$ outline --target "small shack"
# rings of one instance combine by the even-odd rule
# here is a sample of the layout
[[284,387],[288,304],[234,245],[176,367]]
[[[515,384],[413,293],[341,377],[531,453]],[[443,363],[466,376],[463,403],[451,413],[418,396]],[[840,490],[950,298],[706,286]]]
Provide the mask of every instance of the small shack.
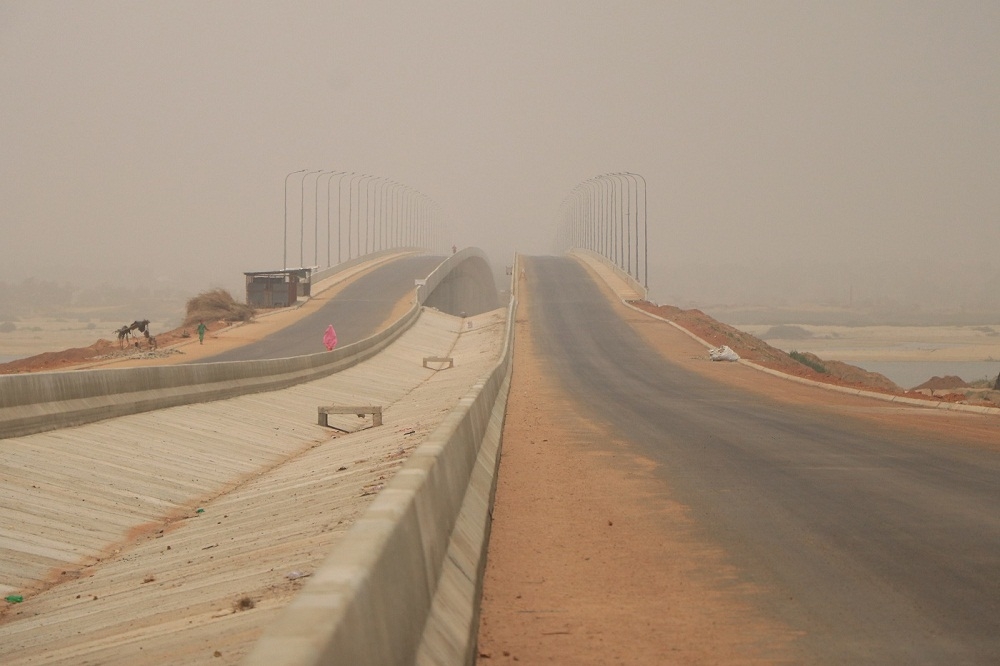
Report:
[[308,297],[311,293],[311,278],[312,268],[298,268],[269,271],[249,272],[244,273],[246,281],[246,304],[255,308],[274,308],[287,307],[297,302],[299,297]]

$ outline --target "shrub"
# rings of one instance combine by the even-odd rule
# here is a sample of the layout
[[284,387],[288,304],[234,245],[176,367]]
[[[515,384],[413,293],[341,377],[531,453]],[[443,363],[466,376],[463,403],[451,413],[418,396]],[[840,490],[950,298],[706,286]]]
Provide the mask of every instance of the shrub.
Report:
[[0,325],[0,333],[8,333],[12,332],[16,330],[16,326],[13,322],[9,321],[3,321]]
[[793,350],[789,352],[789,356],[795,360],[818,372],[825,374],[829,372],[826,367],[813,357]]

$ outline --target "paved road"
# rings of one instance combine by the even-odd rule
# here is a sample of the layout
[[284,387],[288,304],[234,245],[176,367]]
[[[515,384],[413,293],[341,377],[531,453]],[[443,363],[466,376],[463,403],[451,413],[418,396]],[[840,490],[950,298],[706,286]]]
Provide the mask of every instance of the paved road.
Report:
[[377,332],[391,314],[398,302],[408,295],[412,296],[415,288],[414,280],[425,278],[446,258],[441,256],[420,255],[403,257],[386,263],[354,281],[322,308],[267,338],[196,362],[210,362],[283,358],[320,352],[324,351],[322,336],[328,325],[333,324],[337,333],[339,347],[359,341]]
[[764,588],[765,610],[804,632],[802,646],[814,664],[1000,664],[1000,454],[944,441],[921,439],[872,424],[791,407],[727,387],[686,371],[657,355],[617,316],[584,270],[569,258],[527,258],[540,349],[552,364],[552,373],[592,412],[660,465],[657,473],[676,497],[689,506],[708,536],[724,547],[744,578]]

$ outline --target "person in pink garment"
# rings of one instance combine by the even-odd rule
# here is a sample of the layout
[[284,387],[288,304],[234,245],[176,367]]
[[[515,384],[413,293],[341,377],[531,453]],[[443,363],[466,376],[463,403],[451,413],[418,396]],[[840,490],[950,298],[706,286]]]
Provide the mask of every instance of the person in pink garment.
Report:
[[337,337],[334,329],[331,323],[326,330],[323,337],[323,341],[328,351],[332,351],[337,343]]

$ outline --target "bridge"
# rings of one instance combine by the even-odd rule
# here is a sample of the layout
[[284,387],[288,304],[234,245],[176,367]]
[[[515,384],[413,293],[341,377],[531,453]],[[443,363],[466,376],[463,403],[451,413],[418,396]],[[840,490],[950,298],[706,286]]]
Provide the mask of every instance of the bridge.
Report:
[[[469,663],[476,661],[480,599],[491,527],[528,530],[541,545],[535,565],[557,580],[543,552],[567,549],[553,516],[569,502],[616,512],[593,517],[625,544],[638,532],[672,558],[666,564],[642,543],[604,564],[632,583],[624,600],[590,573],[598,598],[579,588],[555,610],[570,617],[597,605],[608,622],[640,606],[645,630],[630,634],[633,661],[669,662],[664,647],[697,637],[710,661],[749,659],[806,663],[992,663],[1000,655],[997,574],[1000,569],[1000,456],[982,441],[996,440],[996,415],[947,412],[826,392],[765,375],[743,365],[706,362],[704,347],[669,324],[629,309],[626,301],[645,293],[636,272],[584,250],[565,257],[517,257],[505,304],[482,252],[467,248],[446,258],[396,252],[350,279],[314,319],[273,349],[244,347],[254,358],[218,358],[172,366],[0,377],[0,448],[3,474],[0,519],[0,592],[24,600],[5,607],[0,622],[3,663]],[[525,477],[548,456],[560,456],[575,473],[543,478],[546,499],[529,515],[491,516],[501,447]],[[502,440],[516,348],[524,364],[551,380],[534,404],[529,436]],[[681,613],[661,576],[670,563],[686,567],[683,584],[715,600],[698,627],[671,629],[670,616]],[[335,351],[287,355],[300,340],[315,347],[318,324],[333,317],[357,326]],[[618,475],[641,501],[633,504],[598,487]],[[577,448],[549,450],[541,435],[570,429]],[[329,404],[361,412],[329,415],[324,427],[316,411]],[[545,622],[545,608],[516,608],[522,618]],[[683,537],[699,555],[692,564],[674,542]],[[571,649],[559,638],[572,630],[549,631],[557,650]],[[381,426],[362,408],[380,406]],[[689,507],[687,518],[667,512],[674,505]],[[387,284],[410,285],[397,295]]]

